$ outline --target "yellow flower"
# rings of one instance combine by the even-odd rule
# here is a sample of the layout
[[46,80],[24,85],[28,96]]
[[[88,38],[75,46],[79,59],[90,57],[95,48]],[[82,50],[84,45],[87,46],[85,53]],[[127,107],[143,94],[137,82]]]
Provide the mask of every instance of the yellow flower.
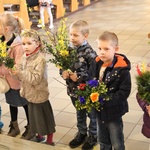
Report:
[[2,52],[1,55],[1,57],[6,57],[7,55],[7,53],[6,52]]
[[144,61],[143,61],[141,65],[141,71],[142,73],[146,72],[146,65]]
[[66,50],[60,50],[60,55],[63,56],[68,56],[69,54],[70,53]]
[[50,35],[50,31],[46,31],[46,34],[49,35]]
[[97,92],[93,93],[90,95],[91,100],[93,103],[98,101],[99,97],[99,93]]
[[56,64],[56,67],[60,69],[62,69],[62,67],[61,66]]

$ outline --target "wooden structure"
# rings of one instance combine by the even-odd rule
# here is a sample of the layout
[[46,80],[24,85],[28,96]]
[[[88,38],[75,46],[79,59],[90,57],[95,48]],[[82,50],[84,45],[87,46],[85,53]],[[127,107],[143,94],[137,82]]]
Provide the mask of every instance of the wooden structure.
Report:
[[83,6],[89,5],[90,4],[90,0],[83,0]]
[[31,23],[29,20],[28,10],[27,9],[26,0],[0,0],[0,13],[3,13],[4,11],[4,5],[11,4],[15,5],[19,5],[20,7],[19,11],[9,11],[9,13],[12,13],[17,16],[23,19],[25,23],[25,27],[26,29],[30,29]]
[[[56,8],[56,15],[55,13],[56,19],[63,17],[65,14],[65,9],[63,4],[63,0],[53,0],[53,3]],[[48,19],[49,17],[46,10],[45,9],[44,14],[45,23],[48,23]],[[39,11],[39,6],[37,6],[33,8],[36,10]]]
[[[78,6],[79,4],[77,0],[63,0],[63,4],[68,6],[69,7],[69,11],[72,12],[76,11],[77,9],[78,11]],[[66,10],[67,12],[67,9]]]

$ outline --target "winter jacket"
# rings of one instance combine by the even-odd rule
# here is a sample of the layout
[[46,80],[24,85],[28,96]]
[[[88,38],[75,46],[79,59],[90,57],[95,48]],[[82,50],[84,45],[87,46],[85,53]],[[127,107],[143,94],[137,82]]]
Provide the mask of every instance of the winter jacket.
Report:
[[21,81],[21,86],[20,93],[22,97],[26,98],[29,102],[36,103],[41,103],[47,101],[49,97],[49,93],[48,86],[46,68],[46,61],[43,55],[38,51],[31,55],[27,56],[24,54],[20,61],[20,65],[18,65],[19,71],[19,72],[18,76]]
[[72,65],[72,67],[70,68],[72,72],[76,72],[77,74],[78,80],[75,82],[70,79],[66,79],[67,88],[67,92],[69,96],[71,96],[76,97],[75,92],[76,89],[77,91],[77,86],[81,83],[85,83],[88,79],[88,70],[92,61],[94,60],[97,55],[95,51],[92,48],[86,41],[85,43],[84,43],[80,46],[77,48],[78,61]]
[[150,138],[150,117],[146,108],[147,105],[149,105],[147,102],[139,97],[138,93],[137,92],[136,97],[137,101],[139,105],[142,109],[144,111],[143,118],[143,123],[142,130],[141,131],[144,136],[148,138]]
[[[128,104],[127,99],[130,93],[131,89],[131,81],[130,72],[129,72],[131,67],[130,66],[130,62],[127,58],[126,56],[119,54],[115,54],[113,61],[111,65],[112,66],[107,67],[104,72],[104,77],[103,75],[102,81],[106,84],[108,89],[108,93],[109,101],[104,101],[103,103],[100,107],[100,111],[98,113],[97,111],[99,119],[103,122],[109,122],[117,118],[122,117],[127,111],[128,113]],[[95,59],[92,64],[89,70],[89,75],[91,79],[96,78],[98,81],[99,77],[99,73],[103,63],[100,59],[97,63]]]
[[[15,59],[15,63],[16,65],[23,54],[24,53],[21,41],[21,39],[18,35],[17,37],[13,37],[12,42],[9,49],[8,49],[7,53],[9,54],[10,58],[14,58]],[[0,67],[0,76],[5,76],[6,79],[8,83],[11,88],[16,90],[19,89],[20,89],[20,81],[15,79],[15,78],[12,77],[9,70],[3,65],[1,66]]]

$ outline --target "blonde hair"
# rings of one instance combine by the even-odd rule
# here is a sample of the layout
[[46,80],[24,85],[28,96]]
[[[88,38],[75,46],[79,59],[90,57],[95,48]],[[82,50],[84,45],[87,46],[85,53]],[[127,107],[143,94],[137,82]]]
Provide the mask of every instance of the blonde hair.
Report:
[[9,13],[4,13],[0,14],[0,24],[1,24],[3,28],[9,26],[12,32],[19,34],[20,34],[22,29],[24,29],[24,23],[22,19]]
[[35,42],[39,42],[40,48],[43,48],[42,41],[40,36],[36,30],[30,29],[28,30],[26,29],[22,31],[21,36],[22,37],[28,37],[34,39]]
[[75,28],[80,30],[80,31],[83,35],[88,34],[89,34],[89,26],[87,22],[83,20],[79,20],[74,22],[70,25],[69,29]]
[[114,46],[118,46],[118,38],[116,34],[112,32],[106,31],[104,32],[99,36],[98,40],[107,41],[111,41],[113,45]]

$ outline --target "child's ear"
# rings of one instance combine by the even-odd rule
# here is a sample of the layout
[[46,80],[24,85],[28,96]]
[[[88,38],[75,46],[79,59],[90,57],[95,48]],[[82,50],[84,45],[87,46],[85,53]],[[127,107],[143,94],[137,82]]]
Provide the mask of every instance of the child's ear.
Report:
[[85,35],[85,39],[87,39],[89,34],[87,32]]
[[37,43],[37,47],[41,46],[40,45],[40,42],[35,42]]
[[115,48],[115,52],[118,52],[119,50],[119,46],[116,46]]

